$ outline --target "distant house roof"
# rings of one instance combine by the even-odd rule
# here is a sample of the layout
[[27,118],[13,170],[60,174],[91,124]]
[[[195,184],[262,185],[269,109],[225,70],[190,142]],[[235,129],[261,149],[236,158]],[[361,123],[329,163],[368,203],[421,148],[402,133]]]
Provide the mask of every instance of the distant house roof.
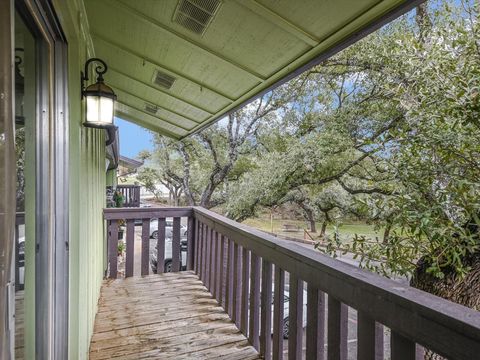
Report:
[[119,160],[119,165],[124,168],[131,169],[129,170],[134,170],[138,168],[144,164],[143,161],[140,161],[133,159],[120,155]]

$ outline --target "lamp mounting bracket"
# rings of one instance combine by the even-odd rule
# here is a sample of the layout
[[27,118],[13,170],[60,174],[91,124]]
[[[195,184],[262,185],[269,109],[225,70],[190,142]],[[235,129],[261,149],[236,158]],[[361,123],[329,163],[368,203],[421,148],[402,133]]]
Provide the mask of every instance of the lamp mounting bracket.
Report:
[[86,61],[85,65],[84,70],[81,74],[82,92],[82,98],[83,96],[83,92],[85,89],[85,82],[89,80],[88,69],[89,65],[93,62],[95,62],[100,63],[95,67],[95,71],[97,75],[97,82],[99,82],[103,83],[104,79],[103,78],[103,74],[107,73],[108,68],[105,62],[102,60],[98,58],[91,58]]

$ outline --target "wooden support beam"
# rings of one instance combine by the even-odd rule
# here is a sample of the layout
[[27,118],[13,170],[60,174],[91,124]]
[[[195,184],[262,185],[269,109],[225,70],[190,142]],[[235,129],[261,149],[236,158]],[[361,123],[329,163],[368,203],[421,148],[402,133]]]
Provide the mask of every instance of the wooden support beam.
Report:
[[320,41],[313,36],[314,35],[308,33],[297,26],[278,14],[261,4],[254,0],[236,0],[237,3],[249,9],[254,13],[260,16],[281,28],[282,29],[291,34],[300,40],[312,47],[314,47],[319,44]]

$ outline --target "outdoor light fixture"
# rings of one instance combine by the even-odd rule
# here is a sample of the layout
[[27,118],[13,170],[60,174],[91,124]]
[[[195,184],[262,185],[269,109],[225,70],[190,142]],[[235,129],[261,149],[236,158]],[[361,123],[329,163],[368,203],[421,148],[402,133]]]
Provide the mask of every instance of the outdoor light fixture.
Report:
[[[84,72],[81,73],[82,89],[82,95],[86,100],[86,106],[84,126],[89,127],[105,129],[113,126],[114,109],[114,105],[116,98],[114,91],[104,83],[103,74],[107,73],[107,66],[105,62],[98,58],[90,58],[85,64]],[[93,62],[101,63],[94,68],[97,75],[96,83],[85,88],[85,82],[89,80],[88,71],[88,67]]]
[[[23,53],[22,56],[18,55],[15,55],[15,121],[16,125],[24,125],[25,123],[24,108],[25,80],[21,70],[21,65],[23,62]],[[24,48],[15,48],[15,52],[24,52]]]

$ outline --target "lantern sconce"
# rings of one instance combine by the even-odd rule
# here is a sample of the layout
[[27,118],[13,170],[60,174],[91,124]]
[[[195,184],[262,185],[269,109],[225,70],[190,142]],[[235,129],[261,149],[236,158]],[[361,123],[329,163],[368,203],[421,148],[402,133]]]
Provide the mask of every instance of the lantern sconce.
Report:
[[[114,105],[116,98],[114,91],[104,83],[103,75],[107,72],[108,68],[105,62],[98,58],[91,58],[85,62],[84,72],[81,73],[82,93],[82,98],[86,98],[85,105],[85,120],[83,126],[103,129],[107,129],[114,126],[113,122],[114,114]],[[89,81],[88,68],[92,62],[100,63],[94,68],[97,75],[96,83],[92,84],[85,88],[85,82]]]

